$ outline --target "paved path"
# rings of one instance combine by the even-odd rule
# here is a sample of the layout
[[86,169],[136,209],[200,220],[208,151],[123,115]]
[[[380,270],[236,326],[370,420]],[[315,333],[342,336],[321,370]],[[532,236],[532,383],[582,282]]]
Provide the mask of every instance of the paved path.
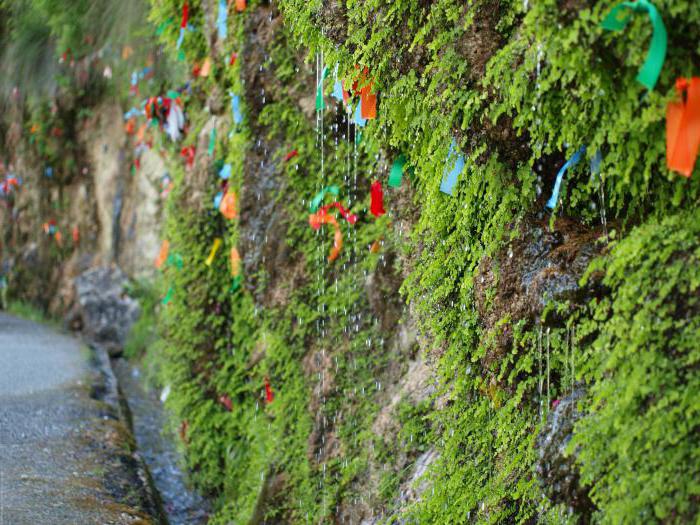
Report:
[[131,436],[119,419],[114,399],[108,399],[113,377],[86,347],[73,338],[59,334],[43,326],[0,313],[0,525],[68,525],[149,524],[158,522],[149,517],[155,513],[144,476],[131,451]]

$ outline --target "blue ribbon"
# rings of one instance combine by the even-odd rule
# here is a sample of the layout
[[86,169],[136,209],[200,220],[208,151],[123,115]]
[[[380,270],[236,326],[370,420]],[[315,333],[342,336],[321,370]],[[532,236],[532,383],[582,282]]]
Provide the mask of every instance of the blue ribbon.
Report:
[[363,119],[361,113],[361,105],[358,101],[354,117],[354,121],[357,126],[361,127],[365,127],[367,120],[368,119]]
[[52,178],[53,174],[53,168],[49,166],[50,167],[46,167],[45,172],[45,176],[48,178]]
[[457,182],[458,177],[464,168],[465,164],[465,160],[463,155],[456,152],[457,146],[456,142],[453,137],[449,150],[443,175],[443,179],[440,186],[440,191],[449,195],[453,195],[454,188]]
[[546,205],[546,208],[553,209],[557,206],[558,199],[562,180],[564,175],[568,170],[576,165],[580,161],[582,156],[586,151],[586,147],[582,146],[561,168],[558,173],[556,179],[552,194]]
[[220,205],[223,198],[223,192],[218,192],[215,196],[213,202],[214,207],[217,211],[220,207]]
[[185,28],[180,28],[180,33],[177,42],[176,48],[179,50],[183,42],[185,34]]
[[242,123],[243,118],[240,109],[240,97],[230,92],[232,99],[232,111],[233,115],[234,123],[238,125],[238,124]]
[[228,6],[226,0],[219,0],[219,9],[217,22],[218,28],[218,36],[220,40],[225,40],[227,36],[227,28]]
[[230,177],[232,173],[232,168],[231,164],[225,164],[222,168],[219,173],[219,177],[224,180],[228,180]]

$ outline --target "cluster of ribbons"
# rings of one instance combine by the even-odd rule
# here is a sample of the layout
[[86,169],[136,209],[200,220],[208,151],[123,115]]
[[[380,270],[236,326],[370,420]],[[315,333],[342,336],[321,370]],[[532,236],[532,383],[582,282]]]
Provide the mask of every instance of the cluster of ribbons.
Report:
[[[374,87],[374,82],[368,78],[369,73],[368,68],[364,68],[359,79],[353,83],[349,90],[345,88],[345,82],[338,79],[338,65],[335,66],[334,81],[332,95],[335,99],[344,104],[349,112],[353,112],[352,103],[352,97],[359,97],[359,101],[354,105],[354,123],[360,127],[365,127],[367,120],[377,119],[377,100],[378,96]],[[316,92],[316,111],[323,111],[325,108],[324,91],[324,82],[330,73],[328,67],[324,67],[321,73]]]
[[21,185],[21,180],[13,175],[7,175],[1,183],[0,181],[0,196],[8,196]]

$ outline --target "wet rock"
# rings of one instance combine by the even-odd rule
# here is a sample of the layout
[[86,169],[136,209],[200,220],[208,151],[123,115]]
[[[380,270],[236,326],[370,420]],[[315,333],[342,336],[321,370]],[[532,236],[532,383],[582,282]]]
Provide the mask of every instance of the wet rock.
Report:
[[123,272],[118,268],[108,267],[100,267],[86,271],[75,279],[76,302],[66,318],[66,324],[72,328],[82,330],[84,336],[91,342],[104,348],[113,356],[120,355],[130,330],[140,315],[140,309],[137,301],[128,296],[125,291],[127,279]]
[[580,387],[567,397],[555,402],[555,406],[548,416],[546,423],[537,440],[537,448],[539,455],[536,465],[536,472],[543,490],[552,502],[564,504],[572,508],[582,516],[590,515],[595,508],[588,494],[588,489],[580,484],[580,477],[575,464],[575,455],[566,455],[566,449],[571,439],[576,421],[580,419],[582,415],[577,406],[578,401],[584,396],[584,390]]
[[[486,363],[497,361],[509,349],[512,342],[511,324],[502,324],[501,319],[508,318],[514,323],[521,320],[537,321],[548,302],[569,300],[574,304],[585,302],[589,291],[579,287],[578,282],[592,259],[600,253],[601,246],[595,242],[603,232],[589,229],[573,220],[560,218],[551,230],[546,221],[529,218],[520,228],[520,234],[494,258],[483,260],[475,280],[475,293],[476,303],[482,323],[494,342],[493,347],[486,357]],[[553,317],[547,321],[551,323],[556,321]]]

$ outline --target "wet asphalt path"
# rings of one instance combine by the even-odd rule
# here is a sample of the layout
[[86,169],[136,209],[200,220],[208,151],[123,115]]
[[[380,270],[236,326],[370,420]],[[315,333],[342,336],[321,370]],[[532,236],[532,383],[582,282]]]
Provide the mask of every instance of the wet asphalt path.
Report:
[[77,340],[40,325],[0,313],[0,525],[91,525],[151,523],[146,516],[124,502],[138,500],[138,494],[127,494],[132,487],[137,493],[139,480],[123,468],[127,437],[114,411],[92,394],[101,376],[90,361],[90,352]]

